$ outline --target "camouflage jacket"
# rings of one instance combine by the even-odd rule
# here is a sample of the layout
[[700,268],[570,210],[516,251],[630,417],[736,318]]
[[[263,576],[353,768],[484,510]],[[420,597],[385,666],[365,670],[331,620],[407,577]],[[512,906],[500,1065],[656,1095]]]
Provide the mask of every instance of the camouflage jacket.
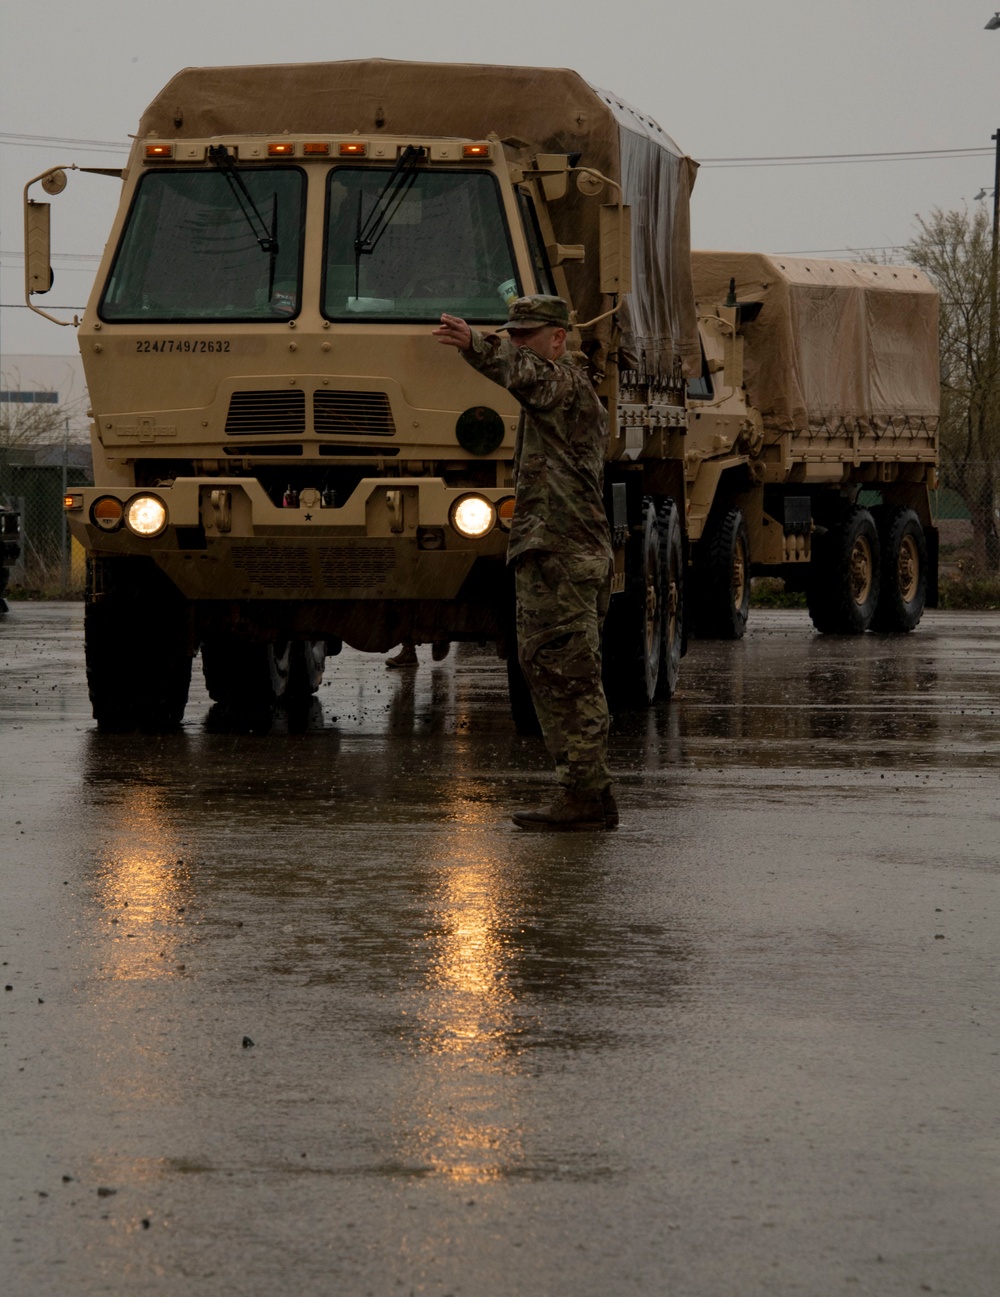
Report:
[[514,395],[521,407],[514,458],[515,507],[508,549],[508,562],[527,550],[544,550],[570,557],[611,556],[610,534],[603,501],[603,471],[608,439],[607,418],[585,371],[567,356],[549,362],[527,348],[517,349],[508,339],[472,329],[472,348],[461,353],[469,364]]

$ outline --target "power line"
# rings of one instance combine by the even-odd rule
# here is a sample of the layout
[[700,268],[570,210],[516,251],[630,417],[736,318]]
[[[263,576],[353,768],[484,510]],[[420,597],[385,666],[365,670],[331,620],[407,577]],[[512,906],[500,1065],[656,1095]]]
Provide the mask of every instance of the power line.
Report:
[[922,161],[938,161],[991,156],[993,151],[985,148],[865,154],[797,156],[745,159],[707,159],[699,161],[699,167],[706,169],[727,169],[790,166],[844,165],[872,163],[890,163]]
[[[102,259],[101,254],[51,253],[51,261],[77,261],[98,262]],[[0,251],[0,258],[10,258],[23,263],[23,252],[12,250]]]
[[[887,150],[805,155],[774,155],[719,157],[710,157],[697,160],[702,167],[837,164],[872,161],[928,160],[985,156],[994,153],[989,147],[971,146],[963,148],[928,149],[918,150]],[[27,147],[42,145],[56,145],[119,151],[125,151],[131,146],[121,140],[111,141],[86,138],[64,137],[0,132],[0,142]]]
[[932,156],[978,152],[993,153],[987,146],[969,146],[965,148],[934,149],[926,150],[883,150],[872,152],[858,152],[810,155],[778,155],[740,156],[702,159],[703,163],[770,162],[793,161],[810,161],[830,159],[845,159],[908,156]]
[[[63,310],[79,312],[87,309],[83,306],[61,305],[45,303],[46,309]],[[0,303],[0,309],[34,309],[26,303]]]
[[879,246],[851,247],[832,249],[795,250],[772,254],[776,256],[782,255],[789,256],[833,256],[839,253],[848,253],[852,254],[868,252],[894,252],[905,251],[905,245],[885,245]]
[[0,143],[4,143],[29,147],[43,144],[48,145],[71,146],[91,148],[97,147],[103,150],[127,151],[129,144],[119,140],[113,141],[68,137],[54,137],[16,133],[0,133]]

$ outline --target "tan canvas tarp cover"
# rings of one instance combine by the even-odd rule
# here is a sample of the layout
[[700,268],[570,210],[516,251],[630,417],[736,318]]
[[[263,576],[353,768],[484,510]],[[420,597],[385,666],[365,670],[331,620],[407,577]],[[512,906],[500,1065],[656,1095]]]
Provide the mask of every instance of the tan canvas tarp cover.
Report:
[[757,320],[744,326],[748,401],[762,413],[766,427],[778,431],[837,426],[843,421],[877,433],[891,427],[936,426],[939,402],[938,293],[925,275],[915,268],[745,253],[696,251],[692,258],[696,297],[702,314],[723,302],[734,278],[737,300],[764,303]]
[[[181,71],[152,102],[140,122],[139,135],[169,139],[243,135],[350,134],[484,139],[491,134],[526,145],[511,152],[527,160],[535,153],[581,153],[581,163],[620,183],[633,210],[633,290],[623,320],[623,343],[651,374],[664,377],[680,365],[689,376],[701,370],[690,274],[689,198],[697,168],[654,121],[641,115],[615,96],[590,87],[575,71],[558,69],[367,60],[295,65],[194,68]],[[610,190],[600,199],[585,199],[571,183],[566,197],[551,205],[559,242],[584,244],[593,251],[586,264],[567,262],[566,271],[580,320],[594,318],[613,305],[597,291],[598,208],[616,197]],[[594,332],[606,346],[611,336],[611,323],[603,322]]]

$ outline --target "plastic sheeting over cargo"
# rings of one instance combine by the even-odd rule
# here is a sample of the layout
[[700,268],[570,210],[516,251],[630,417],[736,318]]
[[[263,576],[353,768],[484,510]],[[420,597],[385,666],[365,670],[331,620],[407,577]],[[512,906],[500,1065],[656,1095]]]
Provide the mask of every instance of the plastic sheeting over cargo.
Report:
[[748,402],[761,412],[766,428],[776,431],[834,427],[843,422],[874,432],[920,425],[933,432],[939,408],[938,294],[928,278],[915,268],[744,253],[696,251],[691,258],[699,312],[709,313],[725,299],[734,278],[737,301],[764,303],[756,321],[741,326],[745,341],[745,378]]
[[[697,167],[656,123],[608,92],[594,89],[572,70],[368,60],[309,64],[186,69],[174,77],[145,111],[138,135],[172,139],[278,134],[349,134],[483,139],[494,133],[506,142],[512,158],[539,153],[581,154],[580,162],[621,184],[633,211],[633,291],[622,314],[623,344],[649,375],[666,379],[680,366],[688,376],[700,371],[700,357],[690,273],[689,199]],[[586,199],[571,183],[566,197],[549,205],[560,243],[584,243],[591,252],[585,264],[568,262],[565,269],[579,319],[591,319],[613,305],[597,289],[599,204],[616,201],[613,193]],[[612,323],[605,320],[593,330],[605,348],[610,342]]]

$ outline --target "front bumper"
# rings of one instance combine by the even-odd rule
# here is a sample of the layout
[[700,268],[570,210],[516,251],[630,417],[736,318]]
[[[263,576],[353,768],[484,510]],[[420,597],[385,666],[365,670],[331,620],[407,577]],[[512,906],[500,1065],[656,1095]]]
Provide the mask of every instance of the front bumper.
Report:
[[[255,479],[176,479],[171,485],[152,488],[84,488],[73,492],[66,510],[72,532],[88,553],[99,557],[140,556],[152,558],[187,598],[198,600],[454,600],[478,558],[493,558],[503,564],[508,535],[499,524],[479,540],[466,539],[450,523],[451,507],[463,496],[476,493],[498,503],[512,494],[505,488],[470,489],[447,486],[442,479],[367,478],[362,481],[342,507],[327,507],[305,494],[296,507],[277,507]],[[94,502],[110,496],[125,505],[138,494],[156,495],[167,508],[167,526],[157,537],[141,538],[125,528],[106,532],[91,519]]]

